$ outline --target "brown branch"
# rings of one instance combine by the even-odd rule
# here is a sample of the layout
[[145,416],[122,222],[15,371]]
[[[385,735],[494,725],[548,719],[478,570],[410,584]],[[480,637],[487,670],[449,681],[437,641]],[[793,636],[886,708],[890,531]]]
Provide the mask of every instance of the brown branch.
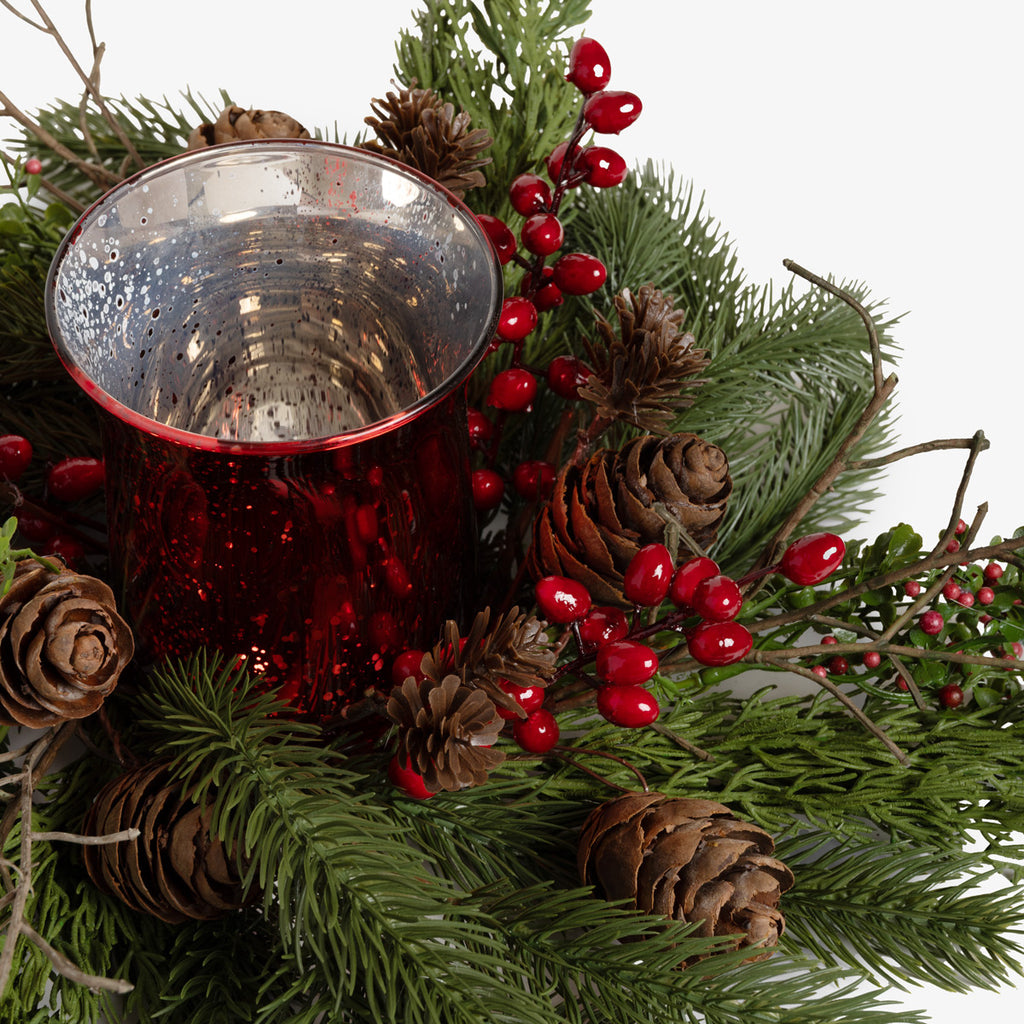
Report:
[[868,459],[854,460],[848,463],[848,469],[853,470],[880,468],[915,455],[935,451],[971,448],[975,442],[975,438],[959,438],[955,439],[939,439],[910,446],[900,449],[885,456]]
[[101,990],[121,995],[131,992],[135,988],[131,983],[118,979],[112,979],[86,973],[65,956],[56,950],[26,922],[22,921],[19,928],[20,932],[44,953],[56,972],[62,976],[93,991]]
[[32,841],[54,841],[67,842],[79,845],[92,846],[105,845],[134,840],[140,837],[141,833],[136,827],[117,832],[96,836],[58,831],[48,832],[32,832]]

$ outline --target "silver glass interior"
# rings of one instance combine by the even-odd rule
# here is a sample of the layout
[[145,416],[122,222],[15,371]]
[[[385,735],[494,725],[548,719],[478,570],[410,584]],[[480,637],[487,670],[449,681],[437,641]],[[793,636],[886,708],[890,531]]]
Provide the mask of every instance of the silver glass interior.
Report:
[[258,142],[219,147],[169,160],[120,186],[84,216],[66,241],[51,270],[47,315],[58,352],[98,401],[117,414],[120,405],[160,425],[228,442],[287,442],[329,437],[367,426],[429,402],[469,374],[488,339],[501,298],[500,273],[490,247],[471,214],[435,185],[390,162],[351,148],[312,142]]

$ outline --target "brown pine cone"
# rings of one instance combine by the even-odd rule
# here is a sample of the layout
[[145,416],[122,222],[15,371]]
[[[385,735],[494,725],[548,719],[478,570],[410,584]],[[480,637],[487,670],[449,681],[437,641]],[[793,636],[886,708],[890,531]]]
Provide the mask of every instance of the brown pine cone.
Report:
[[471,188],[481,187],[487,183],[479,168],[491,163],[491,158],[479,155],[494,142],[483,129],[470,130],[470,115],[463,111],[456,113],[452,103],[444,103],[431,89],[417,89],[413,80],[413,88],[402,88],[398,93],[389,92],[385,99],[373,99],[371,108],[376,116],[365,118],[365,123],[374,129],[377,139],[361,143],[361,148],[391,157],[426,174],[460,198]]
[[214,123],[204,123],[194,129],[188,139],[187,150],[194,150],[221,143],[261,139],[310,139],[310,133],[298,122],[288,115],[276,110],[246,109],[233,105],[225,108]]
[[657,793],[629,794],[597,806],[584,824],[578,847],[578,866],[581,879],[610,901],[631,900],[638,911],[682,921],[702,923],[695,934],[706,937],[736,935],[735,948],[767,949],[748,958],[751,962],[768,958],[784,928],[784,918],[777,908],[782,894],[793,886],[794,878],[788,866],[772,857],[774,842],[760,827],[737,820],[726,806],[709,800],[672,798]]
[[137,839],[83,847],[86,870],[96,887],[135,909],[172,924],[190,920],[212,920],[247,904],[237,869],[221,841],[210,833],[211,812],[181,797],[180,787],[172,782],[165,763],[153,763],[130,771],[107,784],[97,795],[84,820],[82,833],[95,837],[135,828],[141,833]]
[[482,689],[463,682],[457,675],[447,675],[438,684],[428,678],[419,683],[414,677],[407,678],[401,686],[393,688],[387,704],[387,712],[399,728],[399,754],[402,761],[411,765],[423,778],[426,788],[434,792],[441,790],[453,791],[485,783],[488,773],[504,761],[504,754],[492,747],[504,725],[493,702]]
[[706,550],[715,540],[732,487],[727,458],[721,449],[692,434],[681,433],[662,438],[649,436],[632,439],[620,451],[600,450],[582,468],[564,467],[556,478],[552,498],[536,518],[527,565],[535,580],[547,575],[564,575],[584,584],[597,604],[627,604],[622,592],[623,574],[633,556],[644,544],[666,541],[666,527],[680,525],[698,546]]
[[673,307],[673,299],[651,285],[644,285],[635,295],[626,289],[614,298],[617,326],[597,314],[597,341],[584,340],[584,346],[591,369],[591,376],[579,389],[579,397],[594,403],[599,417],[609,421],[619,420],[648,431],[664,433],[679,412],[694,403],[688,391],[704,382],[697,376],[709,363],[706,350],[695,348],[695,336],[680,330],[685,313]]
[[52,572],[30,558],[18,563],[9,591],[0,598],[0,723],[39,729],[64,720],[83,718],[95,712],[116,686],[120,674],[135,653],[131,629],[117,613],[113,593],[105,583],[62,567],[59,572]]

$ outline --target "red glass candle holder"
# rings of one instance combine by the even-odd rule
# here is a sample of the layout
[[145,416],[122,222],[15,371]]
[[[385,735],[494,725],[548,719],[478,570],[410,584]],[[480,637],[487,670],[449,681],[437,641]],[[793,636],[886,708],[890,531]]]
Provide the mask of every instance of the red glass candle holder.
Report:
[[56,348],[71,374],[102,410],[112,569],[143,654],[154,661],[207,646],[243,657],[303,713],[328,718],[376,684],[388,688],[390,663],[396,652],[431,645],[444,618],[457,615],[476,552],[464,384],[491,339],[502,297],[501,267],[471,212],[438,184],[392,161],[355,149],[312,141],[262,141],[218,146],[170,159],[123,182],[82,216],[55,257],[47,287],[47,319]]

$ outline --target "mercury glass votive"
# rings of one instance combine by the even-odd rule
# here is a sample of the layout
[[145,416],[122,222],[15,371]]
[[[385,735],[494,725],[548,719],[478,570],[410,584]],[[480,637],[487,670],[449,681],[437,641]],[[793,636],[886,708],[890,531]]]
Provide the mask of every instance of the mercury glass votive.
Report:
[[390,661],[405,648],[430,646],[444,618],[457,615],[476,553],[470,482],[465,382],[489,343],[502,299],[501,267],[470,210],[435,182],[389,159],[348,147],[312,141],[259,141],[213,147],[166,160],[121,183],[81,217],[54,258],[47,285],[47,319],[54,344],[69,372],[102,411],[112,572],[141,649],[150,660],[189,654],[203,645],[241,657],[304,713],[325,719],[376,685],[390,687]]

